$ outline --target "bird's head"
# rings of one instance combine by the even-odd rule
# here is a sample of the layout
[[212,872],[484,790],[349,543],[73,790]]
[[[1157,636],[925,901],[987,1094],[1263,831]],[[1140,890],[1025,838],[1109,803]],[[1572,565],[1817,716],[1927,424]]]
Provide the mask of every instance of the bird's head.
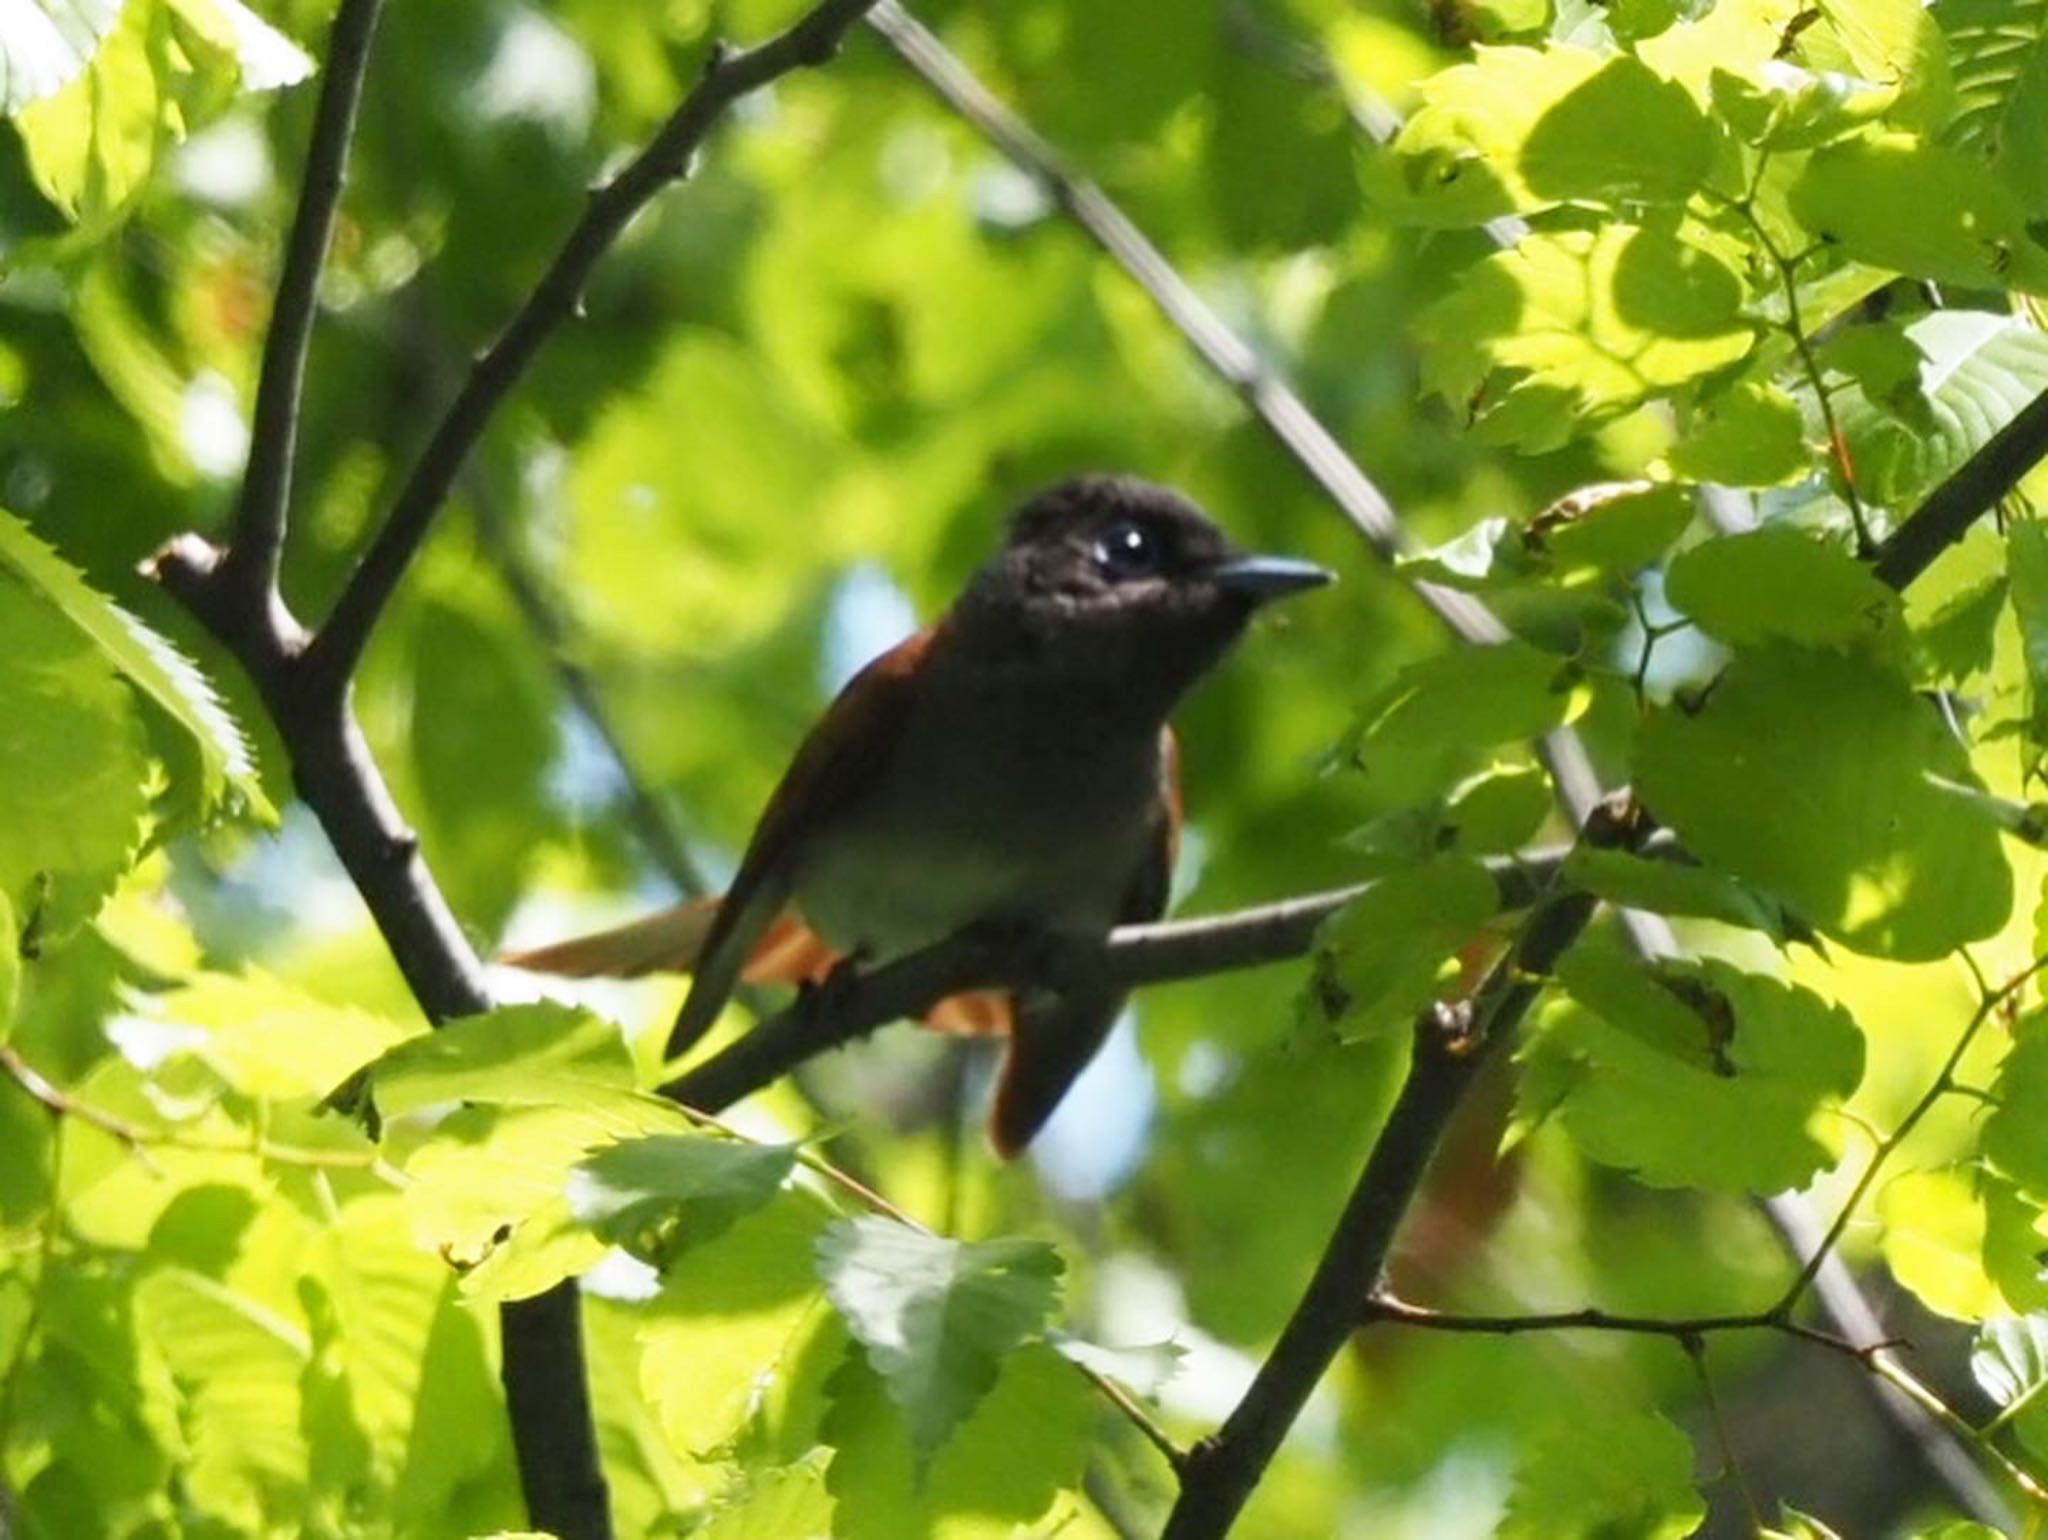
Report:
[[1318,565],[1295,558],[1246,554],[1186,496],[1131,476],[1088,475],[1061,482],[1031,498],[1013,515],[1005,548],[977,574],[954,612],[953,622],[981,651],[1051,672],[1081,686],[1093,683],[1158,699],[1162,710],[1221,656],[1261,604],[1331,582],[1334,575]]

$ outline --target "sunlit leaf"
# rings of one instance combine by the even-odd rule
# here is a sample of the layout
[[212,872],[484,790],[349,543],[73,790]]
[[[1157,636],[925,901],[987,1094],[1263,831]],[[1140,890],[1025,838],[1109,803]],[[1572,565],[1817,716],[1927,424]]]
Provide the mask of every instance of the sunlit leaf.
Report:
[[1325,959],[1315,994],[1340,1033],[1351,1039],[1405,1029],[1416,1012],[1456,980],[1455,959],[1459,949],[1474,938],[1500,905],[1497,883],[1483,867],[1472,861],[1440,860],[1389,873],[1328,921],[1318,937]]
[[2012,903],[2011,879],[1993,822],[1926,783],[1927,772],[1967,783],[1967,759],[1934,712],[1891,672],[1852,656],[1776,646],[1738,655],[1701,704],[1660,708],[1646,723],[1639,743],[1638,778],[1644,799],[1699,857],[1783,900],[1793,913],[1860,952],[1909,960],[1932,959],[2002,926]]
[[1646,1413],[1631,1416],[1610,1408],[1583,1416],[1545,1436],[1520,1467],[1505,1519],[1497,1532],[1505,1540],[1591,1540],[1622,1533],[1648,1540],[1675,1540],[1692,1533],[1707,1511],[1692,1482],[1693,1450],[1686,1437],[1662,1417]]
[[923,1233],[891,1220],[873,1217],[837,1222],[818,1242],[819,1270],[827,1291],[900,1411],[920,1463],[930,1461],[990,1391],[1006,1358],[1045,1326],[1057,1301],[1062,1264],[1057,1252],[1044,1242],[1008,1239],[968,1243]]
[[1702,543],[1674,558],[1666,572],[1666,594],[1671,603],[1718,639],[1738,648],[1777,639],[1817,648],[1872,643],[1898,632],[1899,598],[1847,552],[1791,528],[1773,527]]

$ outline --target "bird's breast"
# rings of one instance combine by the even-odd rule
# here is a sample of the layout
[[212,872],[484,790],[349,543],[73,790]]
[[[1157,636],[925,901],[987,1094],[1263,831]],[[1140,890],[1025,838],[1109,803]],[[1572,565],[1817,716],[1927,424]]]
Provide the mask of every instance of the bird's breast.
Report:
[[1092,722],[1085,710],[1048,721],[1041,710],[995,696],[913,713],[889,760],[812,845],[795,875],[794,902],[808,924],[836,949],[883,959],[916,950],[978,923],[1016,924],[1061,933],[1097,934],[1115,924],[1155,829],[1161,792],[1160,737],[1157,725]]

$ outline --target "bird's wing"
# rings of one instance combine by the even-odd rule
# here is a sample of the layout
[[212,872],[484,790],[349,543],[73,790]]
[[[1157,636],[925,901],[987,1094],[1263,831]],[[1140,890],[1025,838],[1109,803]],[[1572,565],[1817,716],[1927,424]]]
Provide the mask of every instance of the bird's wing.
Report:
[[[1029,1144],[1105,1040],[1126,999],[1126,991],[1111,988],[1063,995],[1029,991],[1013,999],[1014,1021],[990,1116],[989,1139],[996,1152],[1005,1159],[1014,1158]],[[1159,919],[1166,910],[1182,820],[1177,743],[1169,728],[1162,737],[1160,800],[1155,825],[1118,917],[1119,924],[1137,924]]]
[[703,941],[690,991],[666,1045],[671,1058],[693,1046],[715,1021],[755,951],[787,904],[795,877],[794,860],[801,842],[832,822],[839,812],[860,798],[889,759],[914,691],[915,671],[932,641],[932,630],[911,637],[866,666],[839,694],[798,750],[757,825],[738,872]]

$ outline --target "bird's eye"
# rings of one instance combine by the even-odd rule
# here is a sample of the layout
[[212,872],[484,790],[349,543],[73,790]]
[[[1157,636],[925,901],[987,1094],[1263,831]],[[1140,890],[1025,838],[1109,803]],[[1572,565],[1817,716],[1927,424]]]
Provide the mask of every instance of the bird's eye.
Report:
[[1097,569],[1115,582],[1153,576],[1159,571],[1161,557],[1160,542],[1151,531],[1137,521],[1125,519],[1112,524],[1096,543],[1093,554]]

